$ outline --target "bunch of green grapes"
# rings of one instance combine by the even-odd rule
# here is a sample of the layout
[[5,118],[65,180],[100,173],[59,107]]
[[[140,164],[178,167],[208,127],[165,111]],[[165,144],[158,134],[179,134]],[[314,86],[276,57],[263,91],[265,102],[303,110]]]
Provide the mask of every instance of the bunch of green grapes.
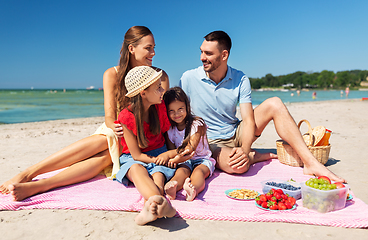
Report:
[[332,183],[332,185],[328,180],[324,179],[312,178],[307,181],[306,182],[305,184],[310,187],[317,189],[326,191],[335,189],[337,188],[335,184]]

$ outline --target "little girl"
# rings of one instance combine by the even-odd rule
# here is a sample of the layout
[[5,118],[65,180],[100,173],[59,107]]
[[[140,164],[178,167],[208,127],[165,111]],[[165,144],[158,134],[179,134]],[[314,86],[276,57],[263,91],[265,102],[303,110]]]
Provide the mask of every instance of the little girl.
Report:
[[138,225],[142,225],[162,217],[173,217],[176,213],[176,211],[164,196],[164,183],[174,175],[176,169],[154,164],[159,159],[160,164],[167,164],[168,157],[161,157],[164,152],[164,156],[168,155],[163,134],[169,129],[170,123],[168,119],[165,105],[162,99],[164,90],[161,86],[161,79],[162,71],[158,72],[148,66],[139,66],[130,70],[125,78],[125,83],[126,89],[122,89],[126,93],[123,101],[119,104],[124,108],[117,117],[123,128],[124,136],[121,140],[121,144],[123,149],[120,158],[120,162],[121,166],[119,171],[116,175],[116,179],[127,186],[129,180],[133,183],[145,200],[144,207],[134,220]]
[[[192,115],[189,100],[184,91],[179,87],[175,87],[170,89],[165,93],[164,98],[165,104],[167,108],[168,114],[171,124],[171,126],[167,133],[167,144],[169,149],[177,148],[177,152],[182,154],[183,151],[193,157],[183,163],[182,159],[174,158],[169,160],[168,165],[178,167],[174,176],[165,186],[165,191],[170,199],[176,199],[176,192],[184,188],[187,194],[186,198],[187,201],[191,201],[205,188],[205,179],[213,174],[216,162],[215,159],[211,158],[211,151],[210,151],[206,135],[207,126],[201,118]],[[193,151],[195,154],[190,155]]]

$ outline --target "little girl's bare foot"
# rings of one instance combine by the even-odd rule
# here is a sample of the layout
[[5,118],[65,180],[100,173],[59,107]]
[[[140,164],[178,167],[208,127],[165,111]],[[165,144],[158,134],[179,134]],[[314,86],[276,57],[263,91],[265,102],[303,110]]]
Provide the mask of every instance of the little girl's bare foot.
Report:
[[170,181],[166,183],[164,189],[166,194],[170,200],[174,200],[176,197],[177,184],[178,185],[177,181]]
[[191,183],[191,181],[189,177],[185,180],[183,187],[187,194],[186,196],[186,200],[189,201],[193,201],[197,195],[197,194],[195,186],[194,187]]
[[32,180],[33,179],[29,179],[26,174],[22,173],[20,173],[16,175],[16,176],[9,180],[3,183],[0,187],[0,192],[3,194],[10,194],[9,185],[12,185],[20,183],[28,182]]
[[171,203],[164,197],[162,196],[157,195],[153,197],[157,197],[155,201],[157,204],[157,210],[158,218],[167,217],[171,217],[175,216],[176,212],[176,209],[172,207]]
[[135,221],[137,225],[144,225],[149,222],[151,222],[157,219],[158,217],[157,212],[157,208],[158,210],[157,204],[154,200],[155,195],[154,197],[150,197],[145,203],[143,208],[141,212],[136,216]]

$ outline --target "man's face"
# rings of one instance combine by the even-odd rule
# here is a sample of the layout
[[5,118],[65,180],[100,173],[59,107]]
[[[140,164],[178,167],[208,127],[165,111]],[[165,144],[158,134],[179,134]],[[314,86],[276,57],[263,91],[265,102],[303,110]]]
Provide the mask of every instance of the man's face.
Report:
[[218,42],[216,41],[208,41],[204,40],[200,48],[201,52],[200,60],[202,61],[204,69],[204,71],[210,73],[216,70],[222,63],[221,59],[222,55],[218,47]]

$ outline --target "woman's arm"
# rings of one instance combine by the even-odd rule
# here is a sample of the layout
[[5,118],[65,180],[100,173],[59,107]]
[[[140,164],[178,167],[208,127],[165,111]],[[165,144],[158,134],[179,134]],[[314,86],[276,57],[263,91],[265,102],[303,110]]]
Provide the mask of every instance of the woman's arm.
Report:
[[146,163],[154,163],[156,158],[143,153],[141,151],[139,147],[138,142],[136,137],[131,130],[126,127],[127,126],[123,124],[124,138],[131,155],[132,156],[134,160],[139,161]]
[[106,126],[114,130],[118,137],[122,137],[123,134],[121,125],[119,124],[114,123],[117,117],[117,105],[115,95],[115,90],[117,79],[117,73],[116,71],[113,67],[106,70],[103,76],[103,83],[104,99],[105,121]]

